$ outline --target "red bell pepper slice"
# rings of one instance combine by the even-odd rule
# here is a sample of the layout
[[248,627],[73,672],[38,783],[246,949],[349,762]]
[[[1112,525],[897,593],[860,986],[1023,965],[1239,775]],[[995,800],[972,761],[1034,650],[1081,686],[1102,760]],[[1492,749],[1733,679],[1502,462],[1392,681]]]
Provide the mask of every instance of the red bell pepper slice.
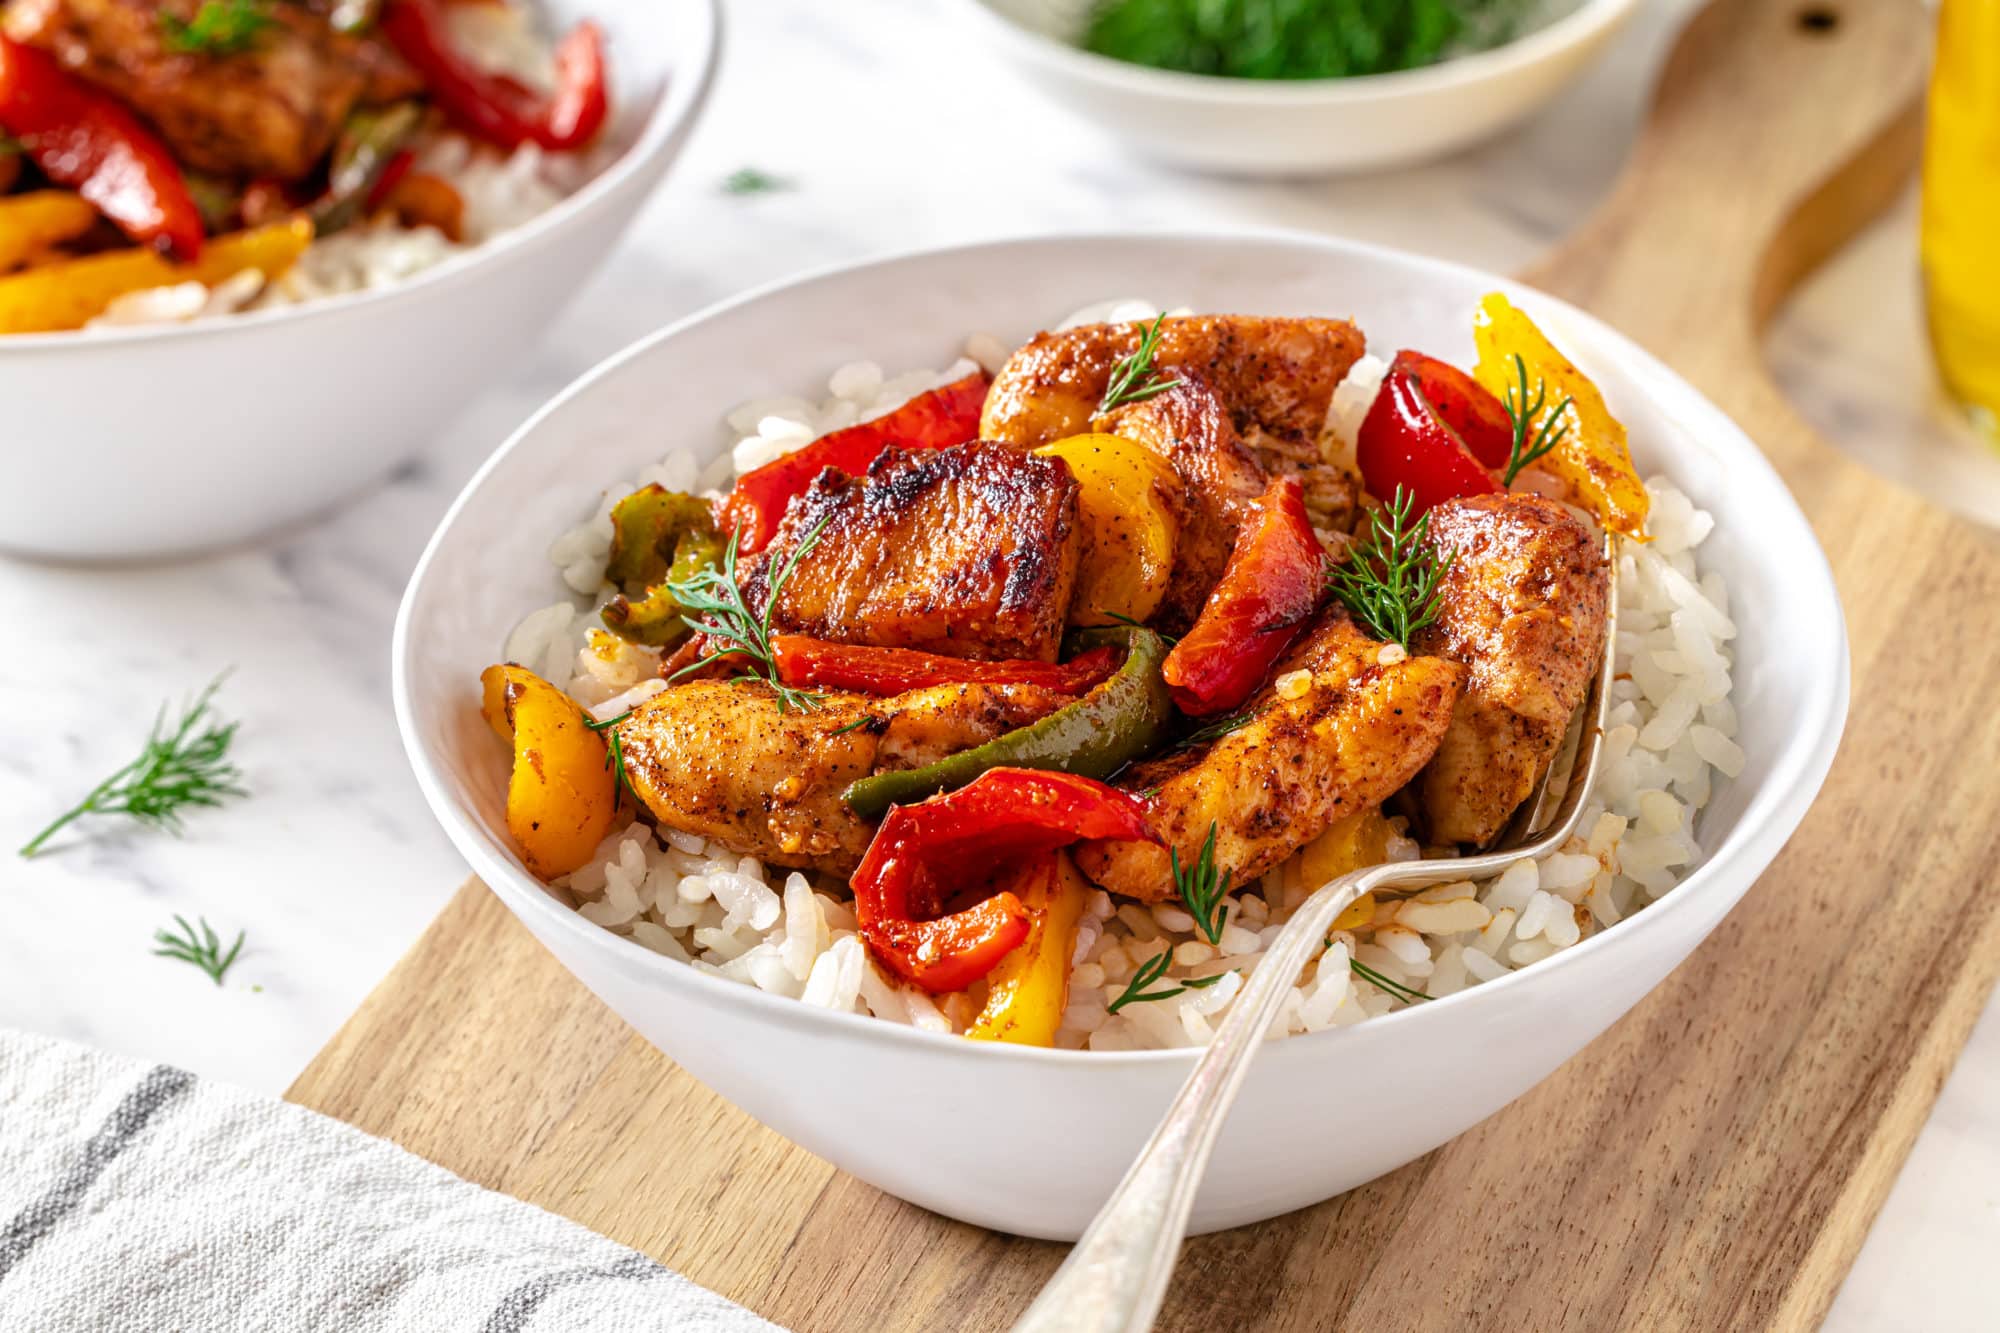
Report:
[[990,379],[980,370],[959,380],[916,396],[883,416],[830,433],[741,477],[719,510],[720,525],[736,535],[740,554],[760,552],[775,534],[790,499],[802,493],[828,466],[859,477],[887,448],[934,449],[963,443],[976,438]]
[[1407,370],[1392,367],[1358,432],[1356,456],[1367,491],[1381,500],[1392,500],[1399,489],[1412,496],[1412,515],[1421,515],[1440,502],[1464,496],[1498,492],[1502,489],[1461,437],[1420,391],[1417,378]]
[[172,258],[185,263],[198,257],[205,234],[200,214],[179,167],[161,140],[118,101],[65,71],[54,57],[39,49],[0,36],[0,127],[21,141],[27,153],[52,180],[70,187],[135,241],[160,247]]
[[1176,705],[1189,716],[1207,716],[1230,711],[1248,699],[1317,608],[1325,589],[1326,556],[1311,526],[1297,478],[1282,477],[1273,481],[1257,503],[1257,516],[1242,526],[1222,577],[1205,602],[1195,624],[1166,657],[1162,671]]
[[887,696],[938,685],[975,683],[1033,685],[1079,695],[1109,676],[1116,667],[1115,651],[1108,646],[1091,649],[1062,664],[1023,660],[977,661],[907,649],[837,643],[796,635],[773,635],[770,642],[779,679],[788,686],[824,688]]
[[1416,379],[1418,391],[1448,426],[1452,428],[1482,465],[1493,470],[1504,470],[1510,459],[1512,447],[1512,422],[1500,400],[1472,376],[1454,366],[1414,350],[1400,350],[1391,366]]
[[510,77],[488,73],[466,60],[452,45],[448,26],[437,0],[389,0],[379,21],[382,34],[419,75],[439,107],[464,130],[510,151],[531,141],[550,151],[570,151],[588,144],[602,128],[610,112],[600,28],[590,21],[578,25],[560,43],[556,52],[557,89],[546,101]]
[[961,990],[983,977],[1027,937],[1032,923],[1017,894],[1004,890],[954,912],[948,906],[1031,858],[1084,839],[1159,840],[1149,825],[1146,806],[1133,795],[1081,776],[1051,771],[995,767],[959,790],[889,810],[851,880],[862,936],[882,966],[933,994]]
[[369,190],[364,201],[364,210],[369,213],[380,211],[385,206],[397,187],[411,172],[415,164],[415,153],[406,148],[397,151],[385,166],[376,182]]
[[545,148],[555,151],[573,151],[590,143],[601,130],[609,115],[608,86],[601,29],[594,23],[585,21],[572,30],[557,46],[554,56],[557,85],[542,121],[538,141]]

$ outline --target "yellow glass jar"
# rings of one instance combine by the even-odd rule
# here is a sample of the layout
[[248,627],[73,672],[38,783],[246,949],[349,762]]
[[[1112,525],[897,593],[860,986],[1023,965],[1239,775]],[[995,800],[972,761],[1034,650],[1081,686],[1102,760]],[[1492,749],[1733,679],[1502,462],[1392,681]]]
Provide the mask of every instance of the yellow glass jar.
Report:
[[1921,248],[1928,327],[1934,353],[1944,383],[1990,440],[2000,446],[2000,0],[1943,0],[1930,93],[1923,182]]

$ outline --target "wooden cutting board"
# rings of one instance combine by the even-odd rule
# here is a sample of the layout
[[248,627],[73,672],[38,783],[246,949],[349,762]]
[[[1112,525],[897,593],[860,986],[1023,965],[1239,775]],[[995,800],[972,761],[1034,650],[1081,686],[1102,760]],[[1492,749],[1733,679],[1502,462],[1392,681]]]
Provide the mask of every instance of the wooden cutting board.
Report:
[[[1915,0],[1726,0],[1700,15],[1677,45],[1629,173],[1597,215],[1530,277],[1631,333],[1713,396],[1761,442],[1800,499],[1832,559],[1851,620],[1855,690],[1848,737],[1823,795],[1787,851],[1709,942],[1636,1010],[1527,1097],[1424,1159],[1323,1206],[1192,1243],[1161,1322],[1168,1329],[1697,1329],[1811,1326],[1824,1312],[2000,969],[1999,790],[2000,541],[1868,476],[1811,435],[1765,378],[1757,329],[1790,287],[1887,201],[1914,160],[1927,21]],[[386,1136],[467,1177],[570,1216],[793,1328],[815,1330],[1005,1328],[1063,1252],[949,1222],[878,1193],[767,1132],[672,1066],[565,974],[478,883],[470,883],[290,1090],[292,1098]]]

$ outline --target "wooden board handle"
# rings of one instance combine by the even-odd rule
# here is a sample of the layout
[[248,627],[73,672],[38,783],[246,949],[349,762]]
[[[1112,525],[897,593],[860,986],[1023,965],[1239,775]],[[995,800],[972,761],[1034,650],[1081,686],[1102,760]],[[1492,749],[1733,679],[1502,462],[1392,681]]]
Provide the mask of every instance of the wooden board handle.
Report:
[[1523,277],[1594,312],[1657,352],[1751,428],[1787,473],[1815,449],[1809,435],[1772,407],[1770,385],[1759,372],[1758,335],[1762,325],[1796,283],[1892,201],[1917,160],[1930,22],[1919,0],[1715,0],[1687,25],[1663,69],[1648,121],[1626,170],[1608,199],[1582,228]]

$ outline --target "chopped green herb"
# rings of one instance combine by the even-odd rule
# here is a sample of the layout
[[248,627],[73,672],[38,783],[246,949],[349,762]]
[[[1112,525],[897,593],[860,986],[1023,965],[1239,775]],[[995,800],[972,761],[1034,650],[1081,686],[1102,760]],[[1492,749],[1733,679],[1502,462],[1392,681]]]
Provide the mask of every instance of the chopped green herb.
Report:
[[160,12],[159,23],[165,45],[174,52],[217,56],[236,54],[249,49],[263,30],[274,22],[268,11],[268,0],[204,0],[192,20],[183,20],[171,13]]
[[1527,371],[1523,358],[1517,353],[1513,358],[1516,367],[1517,385],[1508,387],[1503,404],[1512,424],[1512,438],[1509,461],[1503,475],[1503,485],[1511,487],[1518,473],[1556,448],[1567,436],[1569,425],[1566,414],[1574,399],[1567,395],[1543,418],[1539,428],[1534,427],[1533,422],[1546,405],[1547,385],[1546,380],[1536,380],[1532,401],[1529,396]]
[[720,567],[706,567],[690,578],[662,584],[686,609],[706,618],[683,617],[691,628],[725,645],[675,674],[673,680],[728,657],[741,655],[749,659],[752,668],[734,679],[766,681],[776,693],[781,713],[795,707],[804,712],[816,709],[825,695],[786,686],[779,677],[770,643],[770,617],[800,559],[817,544],[831,515],[825,516],[808,532],[770,578],[763,613],[755,615],[745,602],[737,574],[738,536],[732,533]]
[[219,806],[225,798],[248,795],[238,783],[240,772],[226,757],[237,730],[237,723],[219,723],[210,711],[210,702],[227,673],[210,683],[183,712],[173,729],[167,730],[164,704],[139,756],[104,780],[73,808],[58,817],[19,850],[22,857],[34,857],[54,833],[86,814],[126,814],[143,825],[180,834],[185,809]]
[[1081,42],[1085,49],[1128,62],[1198,74],[1261,79],[1320,79],[1381,73],[1433,64],[1458,51],[1484,49],[1508,40],[1519,31],[1527,0],[1101,0],[1092,6]]
[[1197,927],[1210,944],[1217,944],[1229,911],[1226,898],[1231,878],[1230,872],[1218,872],[1214,860],[1218,825],[1212,820],[1206,839],[1192,867],[1183,867],[1179,860],[1177,849],[1170,848],[1170,862],[1177,894],[1195,920]]
[[1133,353],[1116,363],[1098,410],[1100,414],[1107,413],[1120,406],[1149,399],[1182,383],[1178,376],[1167,376],[1155,369],[1154,363],[1160,331],[1166,316],[1163,312],[1142,334],[1139,346]]
[[1399,485],[1389,505],[1371,513],[1369,534],[1350,552],[1349,559],[1331,569],[1327,580],[1332,593],[1375,637],[1409,647],[1413,635],[1437,619],[1439,586],[1455,562],[1456,552],[1441,561],[1426,543],[1429,515],[1409,521],[1414,498]]
[[199,927],[193,926],[177,913],[173,918],[181,930],[178,935],[163,928],[155,932],[154,938],[159,947],[152,951],[156,955],[175,959],[198,966],[219,988],[223,983],[224,976],[237,959],[245,940],[245,933],[239,930],[236,939],[225,950],[220,938],[204,917],[199,919]]
[[844,735],[880,720],[872,715],[864,714],[851,722],[835,730],[832,735]]
[[793,181],[770,174],[753,167],[743,167],[732,173],[723,180],[722,188],[725,193],[741,196],[779,192],[794,188]]

